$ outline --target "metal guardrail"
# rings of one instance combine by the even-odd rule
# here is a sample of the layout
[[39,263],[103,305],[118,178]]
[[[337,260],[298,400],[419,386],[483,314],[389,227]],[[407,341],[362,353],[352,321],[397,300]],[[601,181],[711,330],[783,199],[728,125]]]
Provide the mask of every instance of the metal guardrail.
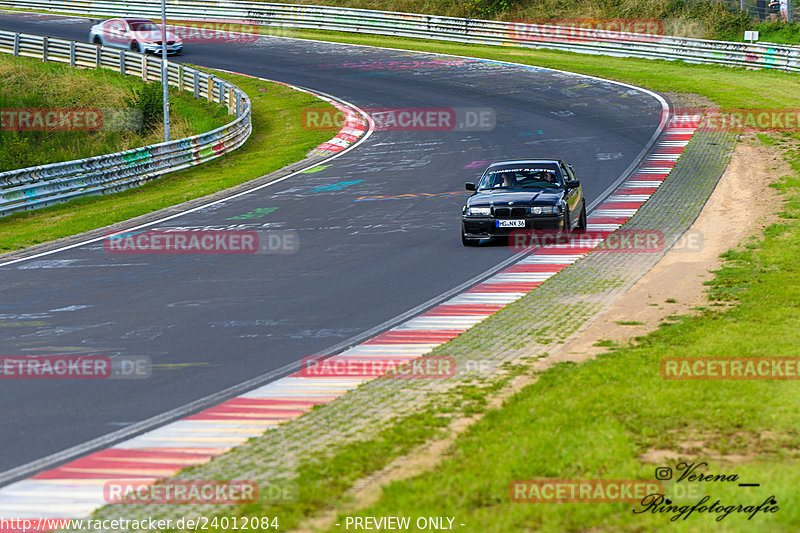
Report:
[[[250,100],[242,90],[220,78],[192,68],[168,62],[169,85],[193,92],[195,97],[224,105],[236,119],[215,130],[183,139],[128,150],[123,152],[21,169],[0,173],[0,217],[16,212],[39,208],[85,196],[112,193],[135,187],[165,174],[209,161],[240,146],[249,136],[252,130]],[[41,59],[45,61],[66,63],[74,67],[106,68],[128,75],[140,76],[144,81],[161,80],[161,59],[137,53],[47,37],[0,31],[0,53]]]
[[[203,1],[168,0],[168,13],[171,20],[211,20],[264,25],[275,29],[288,28],[325,30],[420,38],[478,44],[558,49],[575,52],[616,56],[674,60],[690,62],[800,71],[800,47],[758,43],[754,44],[686,38],[647,34],[585,29],[511,22],[481,20],[322,6],[260,3],[234,0],[226,1],[209,0]],[[140,0],[129,0],[123,4],[105,0],[72,2],[60,0],[0,0],[0,6],[21,9],[46,10],[101,17],[158,17],[159,11],[157,3]]]
[[[209,0],[186,3],[182,0],[168,0],[168,13],[171,20],[234,22],[260,25],[279,30],[285,28],[325,30],[420,38],[476,44],[558,49],[575,52],[625,57],[634,57],[784,70],[800,72],[800,47],[715,41],[648,34],[470,19],[333,7]],[[181,140],[83,160],[0,173],[0,216],[19,210],[36,208],[80,196],[114,192],[138,185],[157,176],[211,159],[242,144],[251,131],[249,99],[237,88],[221,80],[190,68],[169,63],[169,84],[228,106],[238,116],[235,121],[213,132]],[[92,45],[36,36],[0,32],[0,52],[68,63],[72,65],[115,69],[126,74],[139,75],[146,80],[160,78],[160,59],[150,58],[137,53],[100,48]],[[159,17],[158,5],[144,0],[130,0],[123,5],[104,0],[71,2],[60,0],[0,0],[0,7],[53,11],[101,17]]]

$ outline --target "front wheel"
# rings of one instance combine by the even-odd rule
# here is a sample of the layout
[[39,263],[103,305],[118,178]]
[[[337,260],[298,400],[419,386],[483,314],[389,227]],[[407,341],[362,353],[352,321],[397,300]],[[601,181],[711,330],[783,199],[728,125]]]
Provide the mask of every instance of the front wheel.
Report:
[[131,43],[130,50],[133,52],[141,53],[141,48],[138,42],[134,41]]

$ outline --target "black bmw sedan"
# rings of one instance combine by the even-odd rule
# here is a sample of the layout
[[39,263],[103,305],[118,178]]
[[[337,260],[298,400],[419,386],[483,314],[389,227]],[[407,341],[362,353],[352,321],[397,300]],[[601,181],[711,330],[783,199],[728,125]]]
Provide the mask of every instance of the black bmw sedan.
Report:
[[586,230],[586,205],[580,182],[576,178],[572,167],[560,160],[550,159],[531,159],[527,160],[499,161],[491,164],[482,176],[478,184],[466,183],[466,189],[474,192],[462,210],[462,243],[466,246],[477,244],[480,239],[510,235],[513,231],[526,230],[556,230],[568,233],[574,229]]

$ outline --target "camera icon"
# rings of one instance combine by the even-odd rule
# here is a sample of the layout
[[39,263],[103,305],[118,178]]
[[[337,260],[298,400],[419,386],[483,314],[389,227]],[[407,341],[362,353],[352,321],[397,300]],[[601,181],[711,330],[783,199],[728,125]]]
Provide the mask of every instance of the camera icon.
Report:
[[655,471],[655,479],[663,481],[672,479],[672,475],[673,475],[671,467],[657,467]]

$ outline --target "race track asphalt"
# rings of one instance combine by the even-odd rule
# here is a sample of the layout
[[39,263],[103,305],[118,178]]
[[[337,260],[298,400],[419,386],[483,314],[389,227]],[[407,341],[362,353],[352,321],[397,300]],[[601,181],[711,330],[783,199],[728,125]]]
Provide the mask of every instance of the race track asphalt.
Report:
[[[280,377],[282,368],[311,354],[323,354],[489,270],[514,255],[506,246],[462,247],[459,236],[465,182],[474,180],[490,161],[507,158],[558,157],[572,163],[591,203],[634,162],[658,127],[662,106],[652,95],[617,84],[540,69],[417,53],[268,37],[249,43],[191,43],[179,61],[246,73],[329,93],[363,108],[482,108],[497,118],[493,128],[482,131],[376,131],[369,139],[319,172],[303,174],[229,201],[159,224],[157,228],[245,225],[245,229],[297,230],[300,238],[298,253],[283,255],[152,255],[109,254],[97,243],[0,268],[0,356],[71,354],[149,357],[154,365],[151,378],[134,380],[0,380],[0,402],[4,405],[0,438],[0,473],[126,427],[271,371]],[[87,19],[2,14],[0,29],[85,41],[91,23]],[[259,218],[234,218],[258,211]],[[400,197],[366,200],[368,196]]]

